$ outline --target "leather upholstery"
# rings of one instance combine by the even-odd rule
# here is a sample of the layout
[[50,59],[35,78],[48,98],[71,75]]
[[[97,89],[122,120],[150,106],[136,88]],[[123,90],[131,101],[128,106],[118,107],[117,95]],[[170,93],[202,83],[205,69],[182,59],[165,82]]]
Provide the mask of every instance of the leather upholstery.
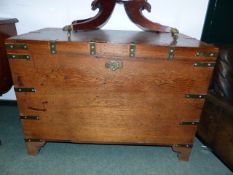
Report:
[[224,48],[220,49],[220,54],[217,62],[216,69],[214,74],[212,86],[215,93],[218,96],[224,97],[227,100],[233,102],[233,46],[229,48]]

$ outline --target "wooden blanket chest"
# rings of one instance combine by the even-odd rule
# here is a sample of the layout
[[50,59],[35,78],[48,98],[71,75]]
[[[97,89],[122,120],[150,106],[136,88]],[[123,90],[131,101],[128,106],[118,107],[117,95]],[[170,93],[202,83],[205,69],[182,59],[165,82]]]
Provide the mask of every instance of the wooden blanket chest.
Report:
[[127,144],[158,145],[170,146],[178,153],[180,160],[188,160],[199,119],[217,55],[218,49],[181,34],[175,43],[169,33],[163,33],[124,31],[97,30],[73,32],[70,37],[61,29],[49,28],[10,38],[5,43],[7,50],[24,133],[26,143],[29,154],[35,155],[41,146],[48,141],[82,143]]

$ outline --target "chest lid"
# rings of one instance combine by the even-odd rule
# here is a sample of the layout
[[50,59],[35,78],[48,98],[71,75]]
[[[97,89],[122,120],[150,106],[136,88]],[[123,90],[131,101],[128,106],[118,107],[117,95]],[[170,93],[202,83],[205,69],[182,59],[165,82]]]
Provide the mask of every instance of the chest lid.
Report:
[[72,32],[70,38],[66,32],[59,28],[47,28],[10,38],[6,42],[6,48],[21,48],[20,45],[26,45],[26,49],[30,49],[30,45],[34,43],[37,45],[39,50],[42,45],[46,44],[46,48],[50,54],[58,54],[61,52],[67,52],[79,54],[86,54],[98,57],[99,56],[129,57],[132,58],[159,58],[171,60],[177,58],[177,59],[198,58],[204,58],[215,59],[218,54],[218,49],[212,45],[207,44],[179,33],[176,43],[172,38],[170,33],[160,33],[150,32],[130,31],[104,30],[96,30],[86,31]]

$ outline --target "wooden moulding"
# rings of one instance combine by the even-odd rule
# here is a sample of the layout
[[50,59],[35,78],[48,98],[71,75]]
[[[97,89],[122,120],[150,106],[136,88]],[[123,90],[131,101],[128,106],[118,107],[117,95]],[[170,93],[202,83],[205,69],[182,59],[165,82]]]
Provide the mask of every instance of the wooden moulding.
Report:
[[[42,140],[25,139],[25,141],[27,149],[28,154],[32,156],[36,156],[38,154],[42,147],[44,147],[46,143],[46,141]],[[191,153],[192,149],[192,145],[172,145],[172,150],[177,153],[177,156],[180,161],[189,161],[189,160]],[[72,143],[76,143],[74,142],[69,142]],[[107,143],[103,143],[101,144],[105,144]],[[102,143],[97,143],[100,144]],[[60,140],[59,142],[61,142]]]

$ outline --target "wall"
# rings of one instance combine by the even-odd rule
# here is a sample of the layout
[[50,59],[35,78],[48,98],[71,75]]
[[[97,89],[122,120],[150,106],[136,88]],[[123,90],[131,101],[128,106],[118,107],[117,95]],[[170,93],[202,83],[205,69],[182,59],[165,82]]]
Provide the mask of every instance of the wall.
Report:
[[[17,25],[18,34],[20,34],[35,30],[46,27],[62,27],[67,24],[69,24],[76,19],[82,19],[93,16],[98,12],[90,11],[90,5],[93,0],[87,0],[83,1],[79,0],[13,0],[0,0],[0,17],[11,17],[18,18],[19,22]],[[152,6],[152,12],[150,13],[144,12],[145,16],[149,18],[150,20],[158,22],[162,24],[178,28],[180,32],[198,39],[201,37],[202,30],[208,4],[208,0],[147,0]],[[104,29],[134,30],[140,30],[135,25],[130,22],[125,13],[122,5],[117,5],[112,17]],[[10,92],[0,97],[0,99],[16,99],[12,89]]]

